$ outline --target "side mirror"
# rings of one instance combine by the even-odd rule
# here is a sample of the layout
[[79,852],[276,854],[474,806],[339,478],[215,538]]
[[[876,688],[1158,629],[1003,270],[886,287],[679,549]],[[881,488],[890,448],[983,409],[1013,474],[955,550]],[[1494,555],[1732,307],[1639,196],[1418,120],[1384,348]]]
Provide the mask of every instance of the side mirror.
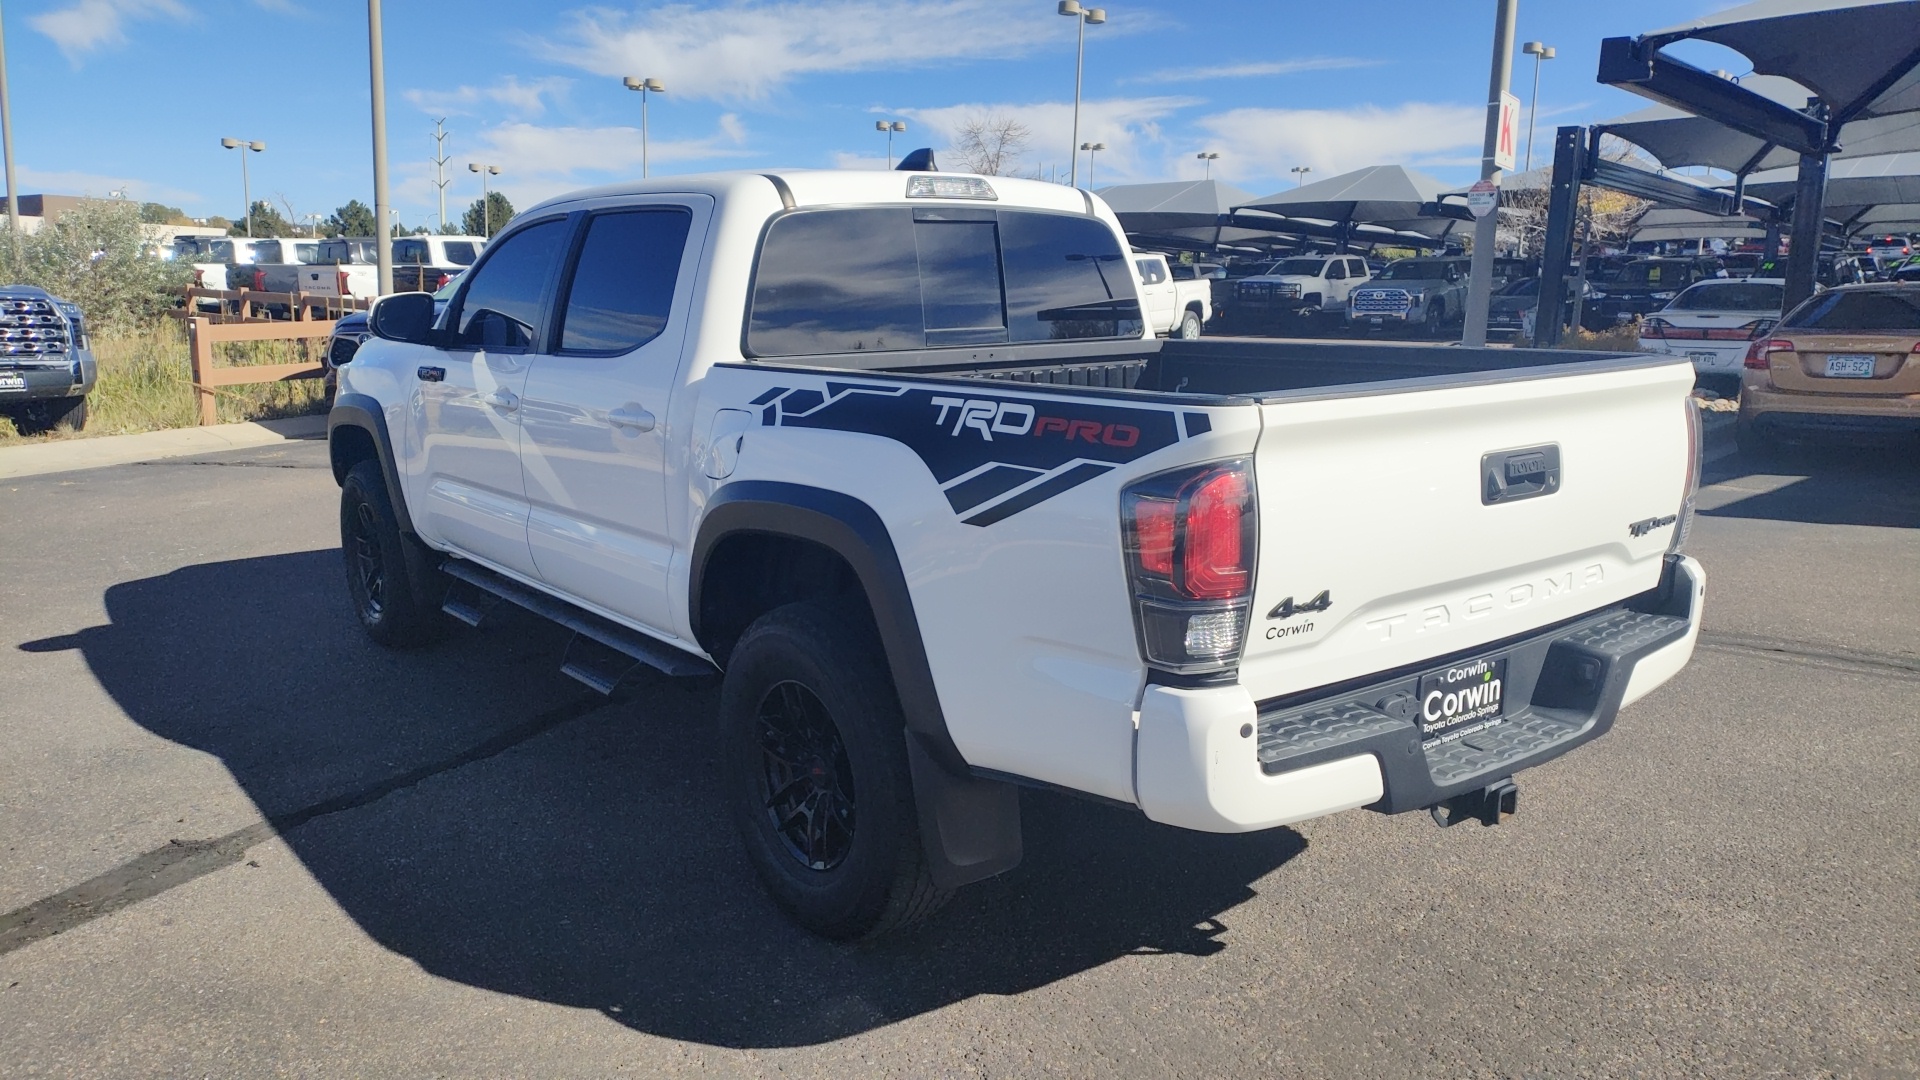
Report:
[[377,298],[369,313],[368,324],[371,334],[382,339],[417,344],[428,344],[432,336],[436,314],[433,295],[420,292],[405,292]]

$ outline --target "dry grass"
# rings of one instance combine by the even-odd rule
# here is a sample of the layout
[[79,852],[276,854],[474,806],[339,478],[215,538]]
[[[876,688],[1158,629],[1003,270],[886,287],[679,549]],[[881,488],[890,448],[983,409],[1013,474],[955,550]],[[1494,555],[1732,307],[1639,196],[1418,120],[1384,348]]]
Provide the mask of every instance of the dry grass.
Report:
[[1568,328],[1554,348],[1566,350],[1575,350],[1632,353],[1639,351],[1639,322],[1630,322],[1598,332],[1591,332],[1577,326]]
[[[17,434],[11,420],[0,416],[0,445],[56,439],[131,433],[197,425],[197,408],[191,382],[185,326],[169,321],[140,331],[93,335],[93,350],[99,366],[99,381],[90,396],[88,422],[83,432],[24,437]],[[318,379],[224,387],[218,391],[218,415],[221,423],[267,419],[317,412],[323,407],[321,383]],[[231,365],[299,362],[317,358],[326,340],[272,341],[228,343],[216,346],[218,362]]]

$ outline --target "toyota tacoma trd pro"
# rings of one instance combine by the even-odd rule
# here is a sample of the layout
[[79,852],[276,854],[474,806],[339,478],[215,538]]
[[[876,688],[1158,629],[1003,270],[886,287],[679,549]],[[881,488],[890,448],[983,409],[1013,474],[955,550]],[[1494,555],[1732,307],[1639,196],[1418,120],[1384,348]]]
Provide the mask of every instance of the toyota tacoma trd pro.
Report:
[[926,915],[950,889],[1009,869],[1021,858],[1021,787],[1064,789],[1135,808],[1153,821],[1209,832],[1259,831],[1353,808],[1492,822],[1515,809],[1515,775],[1606,733],[1619,710],[1679,672],[1695,646],[1704,576],[1680,550],[1691,518],[1697,433],[1685,359],[1553,352],[1155,339],[1144,325],[1123,232],[1095,195],[1050,183],[929,172],[790,172],[681,176],[581,191],[525,211],[488,248],[439,314],[426,293],[383,297],[369,316],[373,336],[343,368],[329,425],[348,588],[358,620],[378,643],[415,646],[510,602],[575,630],[563,667],[605,690],[641,664],[675,676],[720,675],[719,738],[728,802],[750,860],[775,900],[803,926],[836,939],[873,935]]

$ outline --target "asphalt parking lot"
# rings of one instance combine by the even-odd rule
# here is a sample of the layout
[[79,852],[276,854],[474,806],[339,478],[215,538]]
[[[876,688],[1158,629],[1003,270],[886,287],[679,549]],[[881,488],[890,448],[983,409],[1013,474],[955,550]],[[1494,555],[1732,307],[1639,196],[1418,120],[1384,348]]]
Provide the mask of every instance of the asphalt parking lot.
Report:
[[559,633],[533,621],[506,621],[406,657],[372,648],[352,622],[339,577],[335,489],[320,442],[0,481],[0,539],[9,575],[0,608],[0,1073],[10,1076],[356,1075],[405,1076],[1913,1076],[1920,1068],[1920,468],[1912,451],[1828,449],[1754,471],[1732,456],[1710,464],[1691,548],[1710,573],[1706,636],[1692,666],[1595,744],[1522,777],[1521,814],[1500,828],[1435,829],[1424,815],[1348,814],[1238,838],[1181,833],[1123,811],[1050,795],[1027,795],[1028,858],[1015,872],[967,891],[925,929],[877,947],[838,947],[798,935],[759,892],[715,797],[711,690],[648,682],[611,705],[558,673]]

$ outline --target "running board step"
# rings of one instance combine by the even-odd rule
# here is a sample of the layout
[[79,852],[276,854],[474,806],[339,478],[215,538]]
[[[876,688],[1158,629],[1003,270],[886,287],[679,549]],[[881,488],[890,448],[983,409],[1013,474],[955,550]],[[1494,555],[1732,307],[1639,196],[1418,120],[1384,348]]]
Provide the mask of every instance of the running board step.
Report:
[[[575,632],[561,670],[603,694],[610,694],[622,679],[639,666],[647,666],[674,677],[691,677],[715,674],[716,668],[704,659],[538,591],[465,559],[447,559],[440,568],[457,582],[442,610],[470,625],[478,625],[498,600],[505,600]],[[475,589],[484,596],[474,598]]]

